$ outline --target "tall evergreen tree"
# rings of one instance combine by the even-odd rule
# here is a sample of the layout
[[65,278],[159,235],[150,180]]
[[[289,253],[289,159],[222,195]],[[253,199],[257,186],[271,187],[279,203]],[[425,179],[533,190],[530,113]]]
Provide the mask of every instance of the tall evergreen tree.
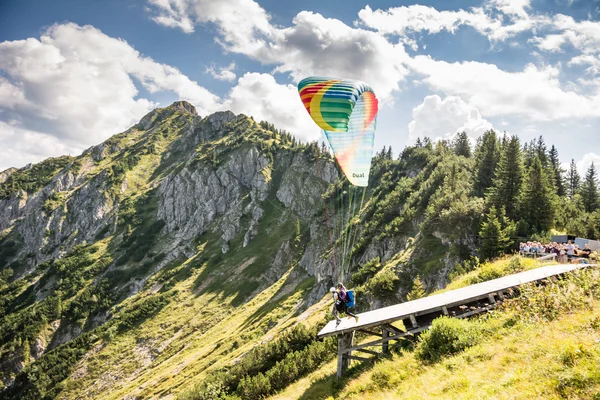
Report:
[[560,167],[560,163],[557,149],[553,144],[549,154],[549,160],[552,171],[553,177],[553,181],[556,191],[557,195],[562,197],[566,195],[566,186],[563,178],[564,170]]
[[386,155],[386,159],[391,160],[393,159],[393,155],[392,146],[390,145],[387,151]]
[[407,300],[409,301],[425,297],[426,295],[422,282],[419,275],[417,275],[417,276],[413,282],[413,285],[411,290],[407,295]]
[[522,189],[524,174],[524,170],[520,142],[517,136],[512,136],[504,147],[495,171],[493,181],[493,185],[488,192],[488,202],[498,209],[504,207],[506,211],[506,215],[513,220],[518,220],[518,201]]
[[475,152],[475,177],[473,189],[475,196],[483,197],[488,189],[492,186],[495,169],[500,156],[500,144],[495,132],[496,131],[490,130],[484,133],[478,140]]
[[377,152],[376,157],[381,159],[385,159],[386,153],[387,155],[387,150],[385,144],[380,152],[378,154]]
[[600,203],[598,189],[598,178],[594,163],[592,163],[588,169],[586,173],[584,182],[581,186],[580,192],[582,199],[583,204],[587,212],[592,212],[600,207]]
[[482,225],[479,235],[481,241],[479,251],[479,255],[481,259],[486,260],[497,257],[505,251],[509,239],[502,228],[498,217],[496,208],[492,206],[486,216],[486,220]]
[[553,226],[556,209],[556,196],[554,188],[550,181],[551,177],[543,167],[541,160],[536,156],[531,167],[528,171],[524,186],[523,197],[521,202],[522,206],[522,217],[528,224],[530,229],[535,232],[542,232],[549,231]]
[[523,162],[525,169],[528,169],[532,164],[534,159],[537,152],[537,144],[535,139],[532,139],[530,143],[525,143],[522,150]]
[[535,146],[535,154],[539,159],[541,163],[543,168],[547,168],[549,165],[549,161],[547,149],[545,142],[542,135],[540,135],[537,140]]
[[456,155],[463,156],[469,158],[471,157],[471,149],[470,144],[467,133],[463,131],[458,133],[454,139],[453,144],[453,149]]
[[576,166],[574,159],[572,159],[570,165],[569,170],[566,177],[567,183],[567,189],[569,197],[572,199],[579,190],[580,184],[581,179]]

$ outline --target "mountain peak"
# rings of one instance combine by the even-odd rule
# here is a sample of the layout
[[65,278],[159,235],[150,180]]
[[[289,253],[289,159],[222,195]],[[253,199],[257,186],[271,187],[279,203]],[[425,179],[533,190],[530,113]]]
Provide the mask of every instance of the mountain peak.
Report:
[[169,106],[164,108],[158,108],[153,110],[144,116],[140,121],[137,126],[144,130],[148,129],[177,112],[181,112],[185,114],[191,114],[195,116],[198,116],[196,109],[193,105],[186,101],[176,101]]
[[177,101],[165,108],[170,109],[176,111],[180,111],[193,114],[194,115],[198,115],[195,107],[190,103],[186,101]]

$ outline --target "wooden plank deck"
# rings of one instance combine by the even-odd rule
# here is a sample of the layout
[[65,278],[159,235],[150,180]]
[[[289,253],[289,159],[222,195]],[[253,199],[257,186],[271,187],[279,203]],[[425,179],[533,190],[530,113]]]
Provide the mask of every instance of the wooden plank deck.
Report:
[[318,334],[319,338],[351,332],[361,329],[366,329],[409,318],[413,321],[414,317],[450,308],[458,305],[467,304],[482,299],[488,299],[492,302],[494,294],[501,296],[501,292],[511,288],[517,287],[522,284],[539,281],[554,276],[561,275],[579,268],[592,266],[588,264],[566,264],[542,267],[450,291],[411,301],[358,314],[359,318],[358,324],[354,319],[343,319],[337,326],[335,320],[330,321]]
[[[496,307],[497,301],[501,301],[506,297],[504,292],[526,283],[537,282],[578,269],[596,266],[595,264],[567,264],[542,267],[431,296],[359,314],[359,320],[357,324],[354,319],[344,319],[338,324],[334,321],[330,321],[318,334],[319,338],[337,335],[338,347],[338,361],[336,377],[340,378],[347,369],[352,360],[367,361],[366,357],[353,356],[352,353],[357,351],[377,356],[388,353],[390,349],[402,345],[403,340],[412,340],[419,334],[430,327],[433,320],[441,315],[451,315],[457,318],[467,318],[490,310]],[[380,339],[374,340],[354,346],[354,336],[357,331],[380,337]],[[402,321],[405,331],[391,324],[398,321]],[[381,353],[364,349],[367,347],[381,347]],[[398,343],[390,345],[391,340]]]

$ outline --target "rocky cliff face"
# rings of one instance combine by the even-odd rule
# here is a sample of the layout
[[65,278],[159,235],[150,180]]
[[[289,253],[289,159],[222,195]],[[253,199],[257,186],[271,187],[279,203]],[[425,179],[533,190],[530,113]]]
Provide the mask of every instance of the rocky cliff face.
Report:
[[[225,112],[200,117],[190,103],[180,102],[148,113],[134,127],[86,150],[81,156],[51,159],[19,170],[10,169],[0,173],[0,381],[20,395],[22,390],[66,378],[62,376],[31,380],[29,367],[44,371],[45,354],[76,344],[87,359],[104,347],[87,343],[101,337],[105,346],[114,335],[125,334],[165,306],[180,314],[147,333],[155,338],[157,353],[141,361],[146,366],[164,350],[172,355],[194,345],[181,345],[174,337],[191,338],[214,329],[224,336],[232,327],[224,321],[225,331],[217,331],[222,319],[245,302],[252,311],[243,322],[233,320],[244,342],[268,333],[276,325],[288,326],[293,315],[310,316],[310,306],[322,299],[330,284],[338,279],[343,268],[345,281],[364,264],[380,260],[365,276],[381,275],[392,282],[365,283],[361,299],[363,309],[402,300],[422,262],[440,264],[422,278],[428,288],[441,287],[458,258],[447,251],[450,246],[466,245],[437,231],[423,243],[439,242],[432,262],[429,248],[413,253],[429,198],[412,194],[421,182],[431,197],[442,180],[421,162],[428,157],[414,157],[409,168],[397,159],[386,173],[386,159],[375,159],[373,181],[357,219],[349,217],[348,188],[340,182],[340,173],[328,152],[313,144],[299,144],[291,135],[242,115]],[[94,388],[76,398],[98,395],[112,371],[106,371]],[[212,336],[205,346],[224,349],[222,338]],[[182,300],[186,308],[201,305],[200,317],[179,308]],[[77,380],[89,375],[77,365]],[[140,370],[134,368],[128,379],[139,379]],[[408,196],[414,196],[410,207],[403,207]],[[403,218],[392,233],[387,228]],[[341,232],[353,232],[356,242]],[[199,347],[196,353],[205,354],[207,347]],[[202,316],[207,305],[215,309]]]
[[[248,244],[256,234],[256,227],[263,215],[262,203],[274,192],[274,199],[286,212],[307,220],[315,217],[322,208],[321,195],[327,184],[339,178],[337,172],[329,161],[319,161],[317,169],[305,154],[286,151],[275,151],[271,161],[254,143],[229,152],[213,164],[198,164],[196,147],[200,144],[220,139],[231,133],[227,128],[229,123],[250,121],[244,116],[236,116],[230,112],[220,112],[204,118],[197,116],[194,106],[184,102],[177,102],[168,108],[156,110],[145,116],[136,127],[120,135],[120,141],[111,140],[86,150],[78,161],[78,168],[70,166],[59,172],[44,188],[32,194],[18,189],[7,199],[0,199],[0,231],[7,231],[21,243],[21,250],[13,259],[27,259],[27,267],[20,272],[27,273],[43,261],[56,258],[69,251],[76,244],[93,242],[101,231],[112,230],[117,220],[120,205],[126,196],[129,176],[115,190],[111,170],[102,164],[108,161],[114,163],[127,156],[132,145],[138,146],[163,129],[162,123],[176,115],[183,122],[161,156],[161,163],[155,167],[176,167],[164,175],[150,180],[147,185],[157,189],[158,208],[154,217],[165,222],[162,234],[169,243],[162,246],[173,248],[183,246],[211,228],[220,234],[223,252],[227,251],[229,242],[240,234],[244,234],[244,245]],[[275,182],[270,175],[275,167],[282,176]],[[0,177],[4,182],[14,170],[6,170]],[[248,219],[251,223],[244,225],[241,219]]]

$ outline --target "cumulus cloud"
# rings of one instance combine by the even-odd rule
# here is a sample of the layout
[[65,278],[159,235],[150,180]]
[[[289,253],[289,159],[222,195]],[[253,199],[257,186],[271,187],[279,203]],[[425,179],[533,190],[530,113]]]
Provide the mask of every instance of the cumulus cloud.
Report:
[[83,149],[66,144],[54,136],[43,133],[26,130],[2,121],[0,121],[0,171],[4,171],[10,167],[20,166],[41,161],[49,157],[68,154],[75,155],[80,153]]
[[453,96],[449,96],[442,100],[440,96],[436,95],[431,95],[426,97],[422,103],[413,109],[413,119],[409,124],[409,138],[414,141],[419,137],[441,138],[450,139],[458,132],[466,132],[470,138],[474,139],[478,137],[488,130],[493,129],[492,124],[482,117],[478,109],[471,106],[465,102],[459,97]]
[[288,130],[301,140],[310,141],[319,139],[321,133],[302,105],[295,85],[279,85],[271,75],[258,73],[247,73],[239,78],[237,85],[232,89],[222,107],[223,109],[252,116],[256,121],[265,120],[271,122],[278,128]]
[[217,0],[148,0],[152,14],[152,19],[159,24],[180,29],[187,33],[193,32],[195,24],[215,23],[219,29],[221,36],[216,40],[236,52],[251,51],[264,46],[263,36],[269,37],[274,29],[269,22],[269,15],[259,4],[252,0],[231,0],[227,1]]
[[581,160],[576,163],[578,171],[582,177],[582,180],[585,176],[585,173],[593,162],[595,166],[597,171],[600,171],[600,155],[595,153],[591,152],[584,155]]
[[571,45],[580,52],[569,61],[568,66],[577,65],[587,66],[585,73],[593,75],[600,74],[600,22],[591,20],[577,21],[574,18],[561,14],[554,16],[550,25],[550,29],[553,33],[549,33],[544,36],[536,36],[529,41],[535,45],[541,50],[549,52],[558,52],[563,51],[567,45]]
[[[453,33],[461,26],[470,26],[488,38],[491,42],[504,41],[520,33],[548,23],[550,19],[544,16],[531,16],[524,10],[529,7],[529,0],[493,0],[485,3],[483,7],[473,7],[468,11],[463,10],[453,11],[446,10],[440,11],[432,7],[420,5],[413,5],[389,8],[388,10],[372,10],[368,5],[359,12],[359,20],[357,24],[364,25],[384,34],[406,35],[413,33],[426,32],[430,34],[436,34],[442,31],[447,31]],[[492,17],[493,12],[500,15]]]
[[499,69],[496,65],[477,62],[460,62],[450,63],[443,61],[438,61],[426,56],[418,56],[410,61],[411,68],[425,77],[421,81],[437,92],[460,97],[480,110],[485,116],[520,115],[534,120],[545,121],[576,117],[600,117],[600,95],[587,96],[563,89],[558,78],[560,71],[558,67],[547,66],[539,67],[529,63],[522,71],[510,72]]
[[[319,14],[306,11],[300,13],[292,20],[292,26],[283,28],[272,25],[265,10],[252,0],[235,0],[233,4],[216,0],[149,0],[155,14],[181,22],[176,25],[184,30],[189,21],[193,23],[202,23],[211,22],[216,24],[221,34],[217,41],[222,44],[225,50],[246,55],[266,64],[276,65],[275,71],[288,73],[297,81],[308,75],[334,76],[368,81],[381,99],[390,99],[392,91],[400,89],[398,83],[404,79],[408,72],[401,62],[407,57],[402,44],[392,44],[376,32],[351,27],[336,19],[326,18]],[[162,24],[155,16],[154,20]]]
[[276,72],[288,72],[297,81],[308,75],[332,76],[363,80],[370,83],[379,98],[385,100],[389,98],[392,92],[399,89],[399,82],[405,78],[409,71],[402,64],[408,57],[402,44],[393,45],[377,33],[362,29],[355,29],[336,19],[325,18],[321,15],[310,12],[301,12],[294,18],[292,27],[279,30],[270,44],[257,52],[248,54],[260,60],[266,60],[277,65]]
[[237,76],[233,71],[235,68],[235,63],[233,62],[227,66],[218,68],[214,65],[212,65],[206,69],[206,72],[210,74],[214,78],[219,80],[231,82],[235,81]]
[[[6,121],[13,120],[18,122],[18,127],[27,132],[42,132],[55,138],[70,148],[85,148],[129,127],[158,104],[143,98],[137,98],[138,91],[133,81],[135,77],[149,92],[172,91],[183,99],[193,102],[201,112],[214,111],[220,105],[219,98],[188,78],[175,68],[142,56],[125,41],[109,37],[94,27],[68,23],[51,27],[39,38],[0,42],[0,68],[6,77],[0,77],[0,120]],[[12,155],[15,165],[19,165],[20,156],[7,152],[7,147],[1,146],[0,158],[7,159]],[[31,141],[30,155],[36,158],[36,141]],[[54,146],[54,155],[60,154],[61,146]]]

